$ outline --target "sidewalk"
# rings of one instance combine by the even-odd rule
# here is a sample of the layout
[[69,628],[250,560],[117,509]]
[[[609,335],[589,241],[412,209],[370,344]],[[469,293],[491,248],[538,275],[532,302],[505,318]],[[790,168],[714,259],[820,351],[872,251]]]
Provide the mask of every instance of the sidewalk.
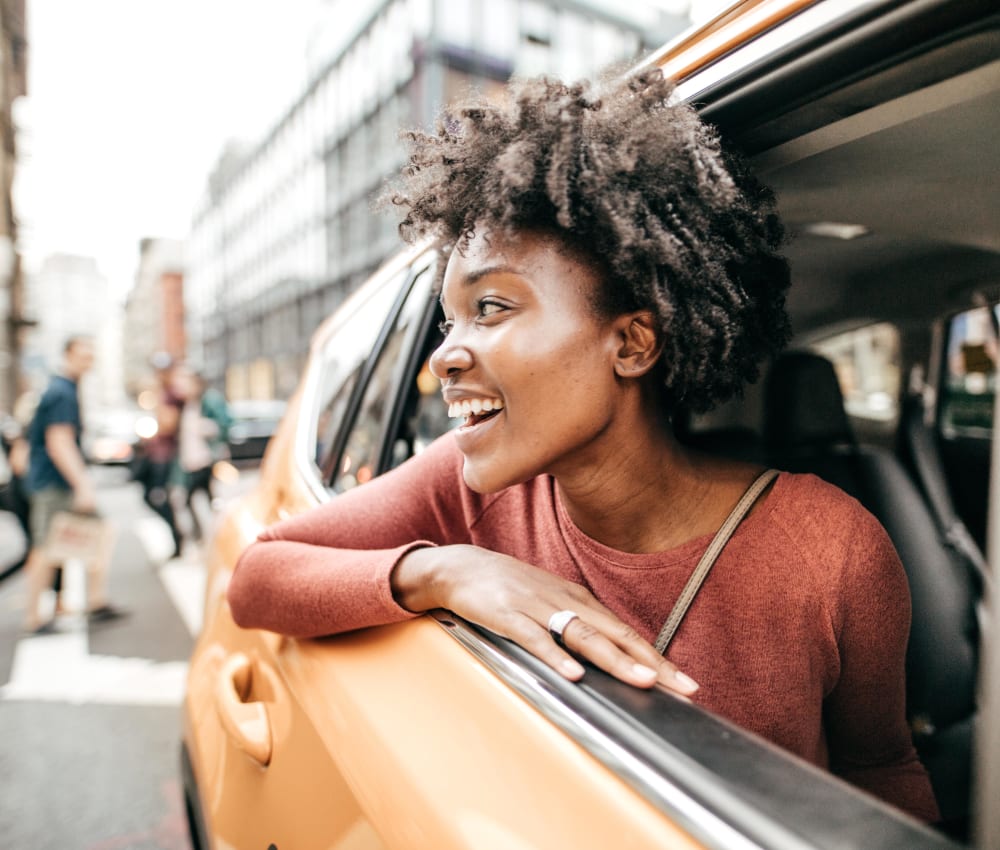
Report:
[[5,511],[0,511],[0,580],[2,580],[17,570],[19,561],[23,557],[26,542],[19,524],[13,514]]

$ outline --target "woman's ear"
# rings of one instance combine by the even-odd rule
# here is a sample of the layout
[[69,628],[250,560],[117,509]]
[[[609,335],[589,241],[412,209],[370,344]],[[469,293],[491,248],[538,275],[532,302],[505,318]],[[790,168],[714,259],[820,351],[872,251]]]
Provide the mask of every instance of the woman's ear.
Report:
[[662,344],[658,334],[654,315],[648,309],[621,315],[614,320],[614,328],[617,335],[618,343],[614,364],[616,374],[621,377],[634,378],[641,377],[650,371],[656,363],[662,350]]

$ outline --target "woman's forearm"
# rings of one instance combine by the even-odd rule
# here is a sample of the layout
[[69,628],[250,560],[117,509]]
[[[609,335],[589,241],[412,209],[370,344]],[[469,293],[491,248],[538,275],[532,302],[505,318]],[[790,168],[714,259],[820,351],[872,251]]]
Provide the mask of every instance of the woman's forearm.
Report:
[[252,544],[242,554],[229,581],[227,596],[234,621],[244,628],[262,628],[295,637],[314,637],[407,620],[412,614],[397,603],[390,588],[389,573],[414,545],[427,546],[426,542],[379,550],[358,550],[338,549],[292,541],[264,540]]

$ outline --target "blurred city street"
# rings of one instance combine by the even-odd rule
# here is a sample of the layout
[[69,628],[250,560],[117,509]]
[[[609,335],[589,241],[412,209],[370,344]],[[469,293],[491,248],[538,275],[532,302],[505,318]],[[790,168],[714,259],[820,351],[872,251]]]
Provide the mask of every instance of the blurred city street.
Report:
[[[142,503],[139,485],[129,480],[125,468],[95,468],[101,512],[113,520],[118,531],[110,578],[110,599],[130,613],[126,618],[92,625],[80,613],[61,616],[56,634],[34,637],[22,633],[25,580],[21,571],[0,582],[0,727],[5,731],[0,746],[0,833],[4,847],[38,850],[110,850],[121,848],[190,849],[179,776],[180,704],[193,637],[200,624],[203,574],[196,545],[186,545],[183,558],[168,560],[172,544],[166,526]],[[0,568],[16,558],[21,535],[10,514],[0,513]],[[78,611],[83,605],[83,568],[71,564],[64,583],[64,604]],[[246,470],[220,493],[223,503],[252,484],[256,471]]]

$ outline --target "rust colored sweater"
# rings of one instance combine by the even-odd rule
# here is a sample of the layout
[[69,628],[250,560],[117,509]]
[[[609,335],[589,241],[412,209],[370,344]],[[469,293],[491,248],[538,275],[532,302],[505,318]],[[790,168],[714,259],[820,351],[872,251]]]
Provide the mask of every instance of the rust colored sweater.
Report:
[[[755,512],[738,529],[713,568],[671,644],[667,657],[701,685],[694,701],[925,820],[935,821],[937,812],[927,775],[917,758],[904,717],[904,660],[910,613],[907,581],[894,549],[881,525],[852,498],[814,476],[783,473]],[[584,535],[570,520],[548,475],[488,496],[476,494],[463,483],[461,456],[450,433],[397,469],[322,506],[269,528],[240,558],[227,594],[237,623],[299,637],[327,635],[413,617],[393,600],[388,577],[403,554],[420,545],[467,543],[502,552],[588,587],[601,601],[652,643],[712,536],[696,538],[675,549],[648,555],[615,551]]]

